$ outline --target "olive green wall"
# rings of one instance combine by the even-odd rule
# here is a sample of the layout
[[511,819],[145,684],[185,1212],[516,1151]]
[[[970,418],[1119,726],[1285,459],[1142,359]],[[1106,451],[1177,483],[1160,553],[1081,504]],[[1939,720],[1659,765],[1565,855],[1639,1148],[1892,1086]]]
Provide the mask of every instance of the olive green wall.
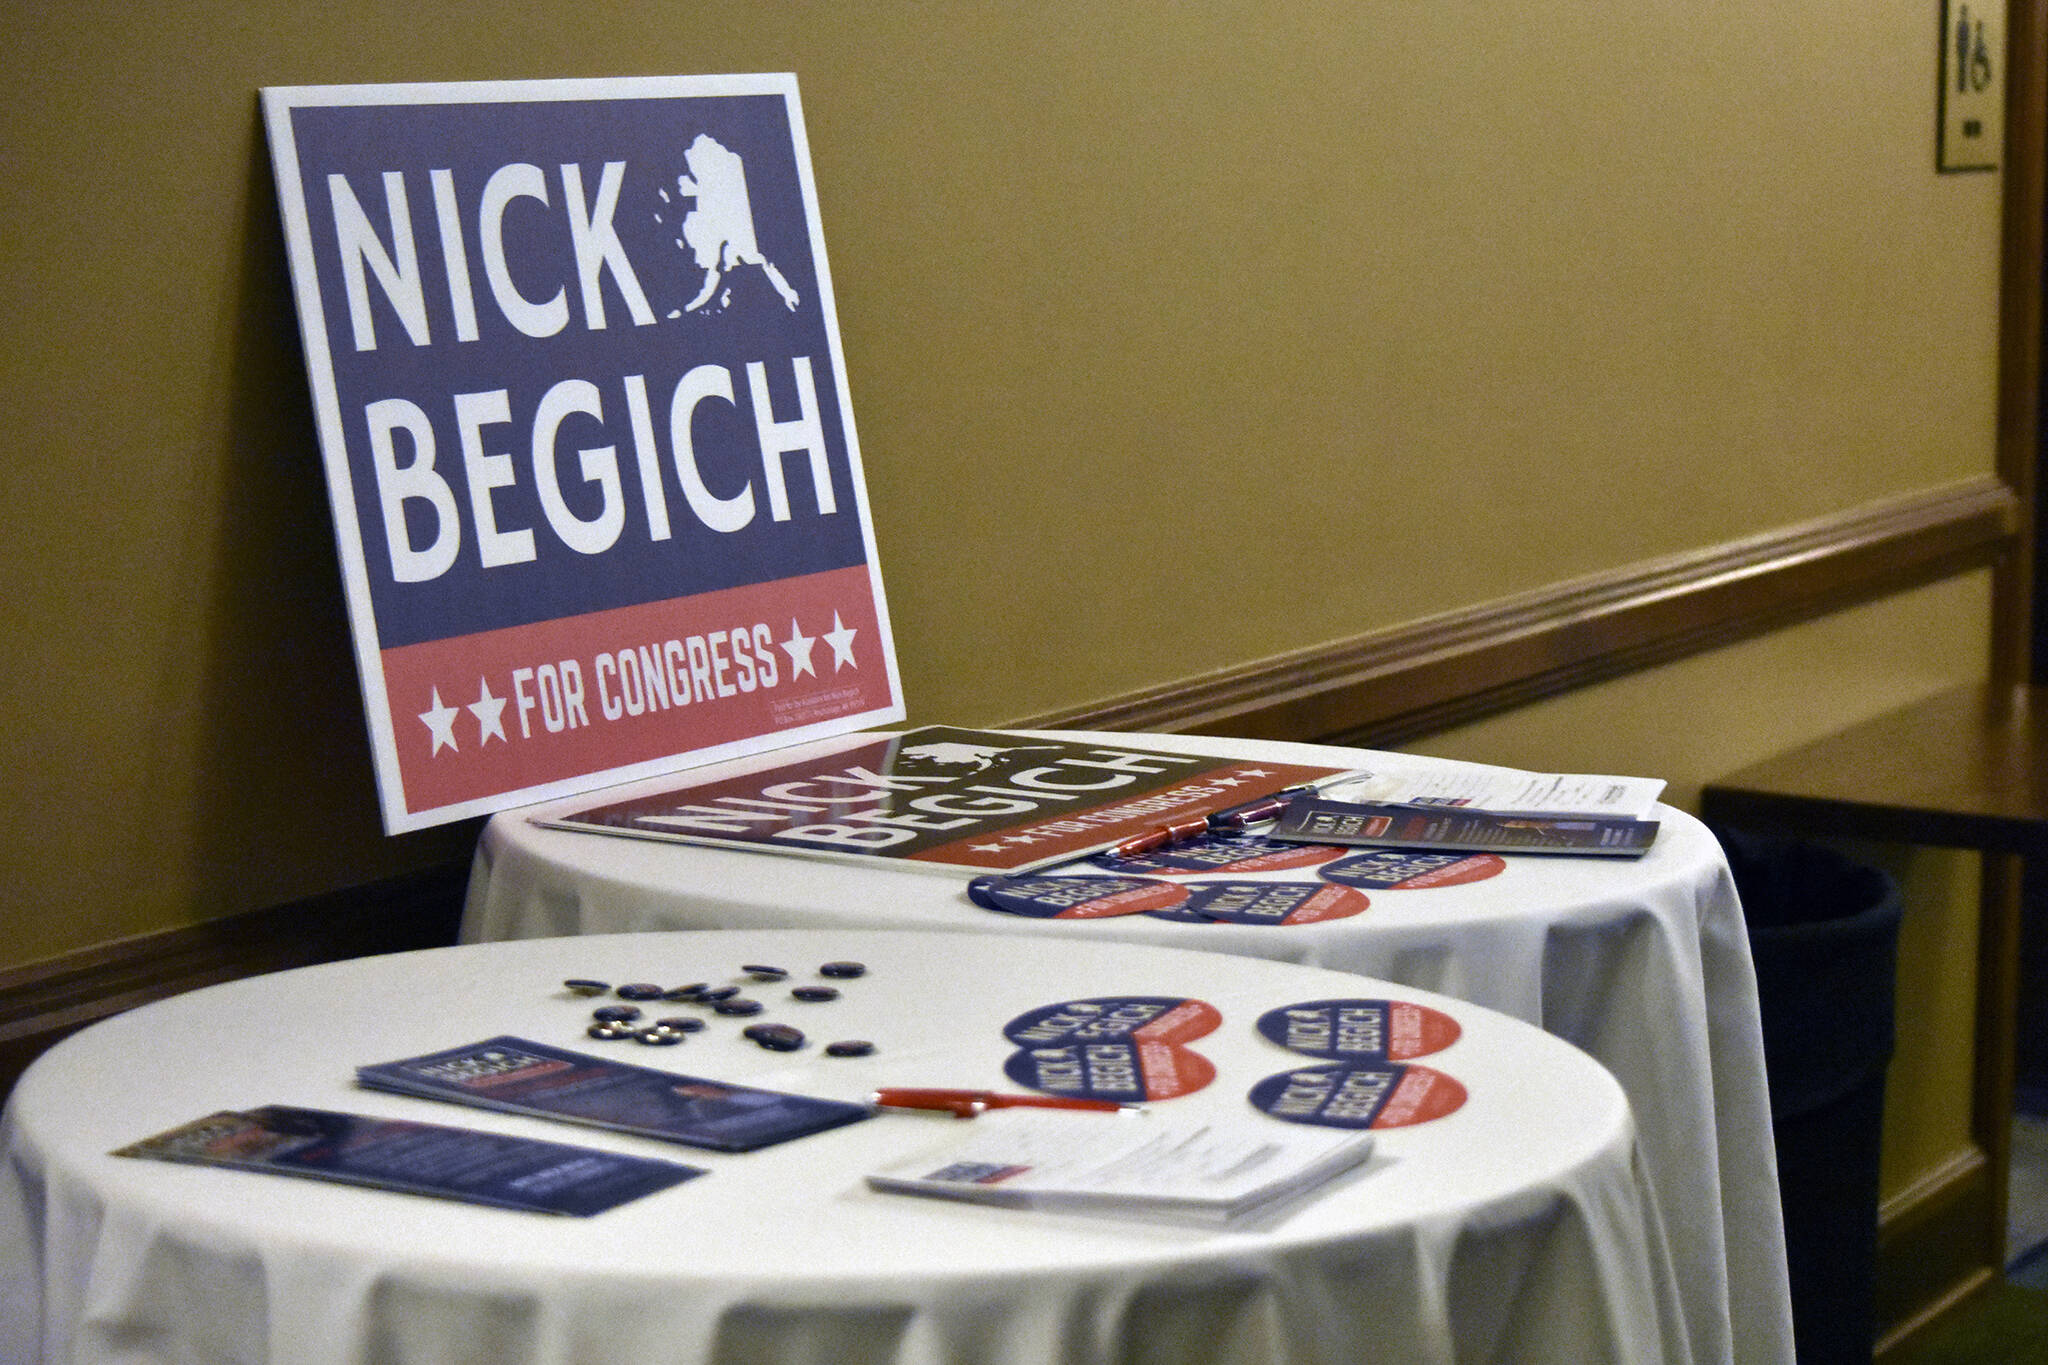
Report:
[[[265,84],[793,70],[800,78],[879,542],[913,719],[990,723],[1080,704],[1987,472],[1993,461],[1998,176],[1933,173],[1937,28],[1931,3],[1742,0],[1706,7],[1266,0],[1215,4],[611,3],[101,4],[50,0],[0,14],[0,246],[7,252],[0,373],[7,399],[0,669],[0,966],[373,879],[463,853],[473,825],[386,840],[379,831],[255,96]],[[1894,644],[1967,676],[1982,657],[1982,587],[1960,587],[1773,636],[1780,672],[1769,685],[1727,665],[1709,725],[1658,685],[1618,686],[1583,747],[1546,745],[1558,765],[1665,771],[1681,788],[1855,716]]]

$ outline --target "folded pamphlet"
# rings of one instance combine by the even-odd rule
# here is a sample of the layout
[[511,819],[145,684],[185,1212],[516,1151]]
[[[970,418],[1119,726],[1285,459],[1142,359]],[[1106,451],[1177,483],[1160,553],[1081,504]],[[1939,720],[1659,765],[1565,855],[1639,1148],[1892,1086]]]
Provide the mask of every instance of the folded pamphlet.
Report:
[[1612,817],[1508,815],[1489,811],[1301,799],[1291,803],[1269,835],[1274,840],[1354,846],[1504,853],[1639,857],[1650,849],[1659,828],[1659,821]]
[[1659,779],[1590,774],[1557,774],[1466,764],[1363,772],[1326,786],[1320,795],[1345,804],[1412,806],[1486,811],[1504,816],[1593,816],[1641,820],[1649,817],[1667,783]]
[[368,1088],[587,1125],[719,1151],[752,1150],[867,1118],[873,1113],[867,1106],[721,1082],[590,1056],[515,1037],[501,1036],[423,1056],[357,1069],[357,1082]]
[[496,1133],[292,1106],[270,1105],[246,1111],[222,1111],[117,1150],[113,1155],[303,1177],[523,1211],[589,1216],[704,1174],[702,1167]]

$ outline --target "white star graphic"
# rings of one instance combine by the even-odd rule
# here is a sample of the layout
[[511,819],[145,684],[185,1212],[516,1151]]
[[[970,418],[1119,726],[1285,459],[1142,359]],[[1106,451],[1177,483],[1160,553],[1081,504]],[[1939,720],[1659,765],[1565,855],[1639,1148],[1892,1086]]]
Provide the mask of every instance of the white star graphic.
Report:
[[792,676],[810,675],[817,676],[811,660],[811,651],[815,643],[815,637],[807,637],[803,635],[797,622],[793,617],[790,638],[779,646],[789,654],[792,665]]
[[852,651],[852,642],[857,630],[844,626],[839,615],[835,610],[834,619],[834,629],[822,636],[832,648],[835,675],[843,666],[857,668]]
[[447,706],[442,702],[436,686],[432,692],[432,709],[419,714],[419,718],[428,726],[432,735],[432,745],[429,755],[437,754],[442,747],[459,750],[454,733],[454,723],[459,713],[457,708]]
[[480,696],[478,701],[468,704],[466,708],[476,717],[480,730],[480,746],[494,735],[502,741],[510,742],[502,725],[502,713],[507,699],[493,696],[488,689],[487,679],[480,678]]
[[999,853],[1005,851],[1004,846],[1000,843],[993,844],[975,844],[969,846],[973,851],[985,853]]

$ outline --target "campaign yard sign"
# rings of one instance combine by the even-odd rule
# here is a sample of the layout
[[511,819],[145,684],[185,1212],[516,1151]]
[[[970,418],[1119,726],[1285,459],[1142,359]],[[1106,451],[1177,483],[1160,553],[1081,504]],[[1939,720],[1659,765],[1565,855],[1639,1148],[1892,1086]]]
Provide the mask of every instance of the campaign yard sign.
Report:
[[896,720],[904,713],[866,498],[796,81],[789,75],[266,88],[263,102],[387,832],[395,832]]

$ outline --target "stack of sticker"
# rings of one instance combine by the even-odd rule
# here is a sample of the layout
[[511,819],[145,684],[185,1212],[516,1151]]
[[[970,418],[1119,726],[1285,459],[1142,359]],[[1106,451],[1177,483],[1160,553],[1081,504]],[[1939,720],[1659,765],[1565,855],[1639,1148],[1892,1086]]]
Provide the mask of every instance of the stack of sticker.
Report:
[[1142,877],[1101,875],[978,876],[968,886],[968,897],[988,909],[1039,918],[1089,919],[1138,914],[1183,922],[1270,925],[1303,924],[1353,916],[1369,908],[1366,896],[1338,885],[1241,881],[1235,880],[1179,884]]
[[1305,1002],[1271,1010],[1256,1024],[1263,1037],[1291,1051],[1328,1061],[1326,1065],[1295,1068],[1260,1081],[1248,1095],[1253,1106],[1270,1115],[1291,1122],[1360,1129],[1406,1126],[1442,1117],[1460,1108],[1468,1096],[1463,1084],[1444,1073],[1415,1064],[1412,1059],[1441,1051],[1460,1038],[1458,1022],[1439,1010],[1409,1002],[1379,999],[1332,999]]
[[1169,1099],[1200,1090],[1216,1077],[1214,1063],[1184,1045],[1211,1033],[1223,1022],[1219,1011],[1204,1001],[1182,997],[1132,996],[1071,1000],[1034,1009],[1009,1021],[1002,1032],[1019,1049],[1005,1062],[1005,1075],[1027,1088],[1065,1096],[1130,1103]]
[[[1093,871],[981,876],[970,882],[966,893],[974,903],[991,910],[1037,918],[1094,919],[1139,914],[1181,923],[1285,927],[1320,923],[1357,916],[1371,905],[1363,889],[1406,891],[1460,885],[1497,876],[1506,865],[1498,855],[1424,852],[1393,849],[1352,856],[1344,848],[1276,841],[1257,833],[1213,833],[1136,857],[1097,856],[1075,866]],[[1256,875],[1315,868],[1317,881],[1249,880]]]
[[[1456,1112],[1468,1097],[1462,1082],[1413,1060],[1444,1050],[1462,1036],[1457,1021],[1440,1010],[1406,1001],[1346,998],[1307,1001],[1274,1009],[1258,1019],[1257,1029],[1269,1042],[1325,1064],[1291,1069],[1256,1083],[1247,1098],[1261,1112],[1290,1122],[1345,1128],[1380,1129],[1418,1124]],[[1003,1026],[1004,1037],[1018,1048],[1003,1066],[1008,1079],[1029,1089],[1064,1096],[1130,1104],[1171,1099],[1201,1090],[1216,1078],[1214,1062],[1187,1045],[1214,1032],[1223,1023],[1219,1010],[1203,1000],[1175,996],[1112,996],[1069,1000],[1029,1010]]]

